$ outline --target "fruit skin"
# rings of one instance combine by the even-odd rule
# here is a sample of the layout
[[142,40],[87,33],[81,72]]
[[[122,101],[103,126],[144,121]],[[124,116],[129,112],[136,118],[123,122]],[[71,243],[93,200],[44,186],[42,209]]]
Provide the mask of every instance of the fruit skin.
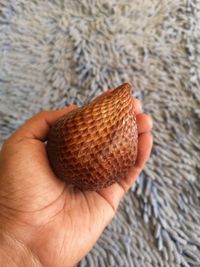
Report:
[[47,152],[51,166],[56,176],[63,180],[68,184],[72,184],[82,190],[93,190],[97,191],[114,183],[125,177],[129,169],[135,164],[137,153],[138,134],[137,129],[136,118],[133,110],[132,89],[130,84],[126,83],[118,87],[113,92],[99,97],[83,107],[76,109],[58,119],[51,129],[48,137],[47,148]]

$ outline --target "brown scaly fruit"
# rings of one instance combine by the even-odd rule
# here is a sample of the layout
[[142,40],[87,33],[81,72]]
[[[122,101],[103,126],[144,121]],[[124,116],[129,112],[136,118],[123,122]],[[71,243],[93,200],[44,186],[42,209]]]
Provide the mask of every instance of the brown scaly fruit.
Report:
[[126,175],[131,166],[135,164],[137,153],[138,134],[137,130],[136,119],[133,109],[132,89],[130,84],[126,83],[118,87],[113,92],[99,97],[83,107],[76,109],[58,119],[51,129],[48,138],[47,147],[47,151],[50,163],[56,175],[68,184],[72,184],[83,190],[98,190],[108,186],[118,181]]

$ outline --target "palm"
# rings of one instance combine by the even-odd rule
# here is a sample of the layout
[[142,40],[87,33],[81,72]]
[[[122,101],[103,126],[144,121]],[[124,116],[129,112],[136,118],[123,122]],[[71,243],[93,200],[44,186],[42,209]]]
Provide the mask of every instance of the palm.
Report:
[[[52,200],[49,204],[46,213],[45,223],[41,226],[37,226],[34,235],[35,241],[32,247],[33,250],[40,259],[44,266],[70,266],[70,262],[77,263],[83,256],[87,254],[100,235],[103,229],[110,219],[115,213],[105,200],[98,194],[94,192],[88,192],[74,191],[72,187],[70,188],[65,188],[61,193],[56,200]],[[38,218],[35,219],[41,218],[41,214],[38,213]]]
[[[11,198],[7,198],[5,206],[8,210],[12,208],[12,212],[9,216],[14,218],[17,224],[20,224],[20,232],[31,233],[31,237],[26,236],[25,239],[31,238],[31,248],[39,258],[44,266],[69,266],[68,259],[68,255],[70,255],[70,261],[75,263],[81,259],[91,248],[101,233],[103,228],[108,222],[107,218],[111,218],[115,214],[112,208],[101,195],[95,192],[82,192],[71,187],[66,187],[65,183],[57,179],[52,172],[48,163],[45,152],[45,145],[37,140],[23,140],[11,148],[10,145],[5,146],[1,158],[1,162],[7,161],[7,170],[1,179],[2,185],[2,193],[9,195],[11,191],[10,183],[5,181],[4,178],[10,177],[9,170],[15,169],[24,185],[21,184],[18,191],[17,184]],[[83,247],[83,250],[79,249],[77,254],[77,248]],[[29,155],[31,150],[31,155],[26,157],[23,155]],[[22,190],[22,185],[25,190]]]
[[[134,99],[136,109],[139,134],[140,132],[138,158],[135,166],[130,171],[127,177],[120,182],[98,192],[83,192],[66,185],[55,176],[50,168],[46,153],[44,141],[49,129],[49,124],[52,124],[60,115],[69,110],[55,111],[53,117],[53,112],[38,115],[29,121],[11,137],[3,149],[0,161],[0,168],[3,175],[0,181],[2,189],[0,193],[9,196],[4,207],[7,213],[12,208],[10,215],[14,217],[17,222],[18,231],[16,231],[23,242],[28,243],[32,251],[37,255],[44,266],[71,266],[78,262],[91,248],[114,215],[120,200],[139,174],[150,153],[152,143],[152,139],[149,132],[151,129],[151,122],[147,116],[148,115],[140,114],[140,107],[138,102]],[[17,174],[13,181],[13,173]],[[2,164],[6,161],[6,166]]]

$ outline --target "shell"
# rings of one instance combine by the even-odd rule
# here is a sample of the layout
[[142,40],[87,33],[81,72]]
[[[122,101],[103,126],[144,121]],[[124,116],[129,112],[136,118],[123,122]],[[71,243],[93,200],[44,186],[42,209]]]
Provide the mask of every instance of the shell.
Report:
[[136,118],[133,110],[132,89],[130,84],[126,83],[113,90],[113,92],[99,97],[83,107],[76,109],[58,119],[51,129],[48,137],[47,148],[47,152],[50,163],[56,176],[63,180],[68,184],[72,184],[82,190],[93,190],[97,191],[114,183],[125,177],[129,169],[135,164],[137,153],[138,134],[137,129]]

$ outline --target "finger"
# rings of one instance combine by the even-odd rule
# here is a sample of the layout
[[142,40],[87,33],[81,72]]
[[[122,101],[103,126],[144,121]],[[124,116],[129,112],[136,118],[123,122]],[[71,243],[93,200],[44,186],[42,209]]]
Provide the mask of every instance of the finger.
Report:
[[138,154],[136,164],[129,171],[127,176],[119,182],[112,185],[99,191],[98,193],[111,205],[114,210],[116,210],[120,202],[124,195],[129,189],[133,184],[139,175],[149,157],[152,147],[153,139],[151,133],[144,133],[139,136],[138,145]]
[[133,101],[134,111],[136,115],[141,113],[142,111],[142,106],[141,102],[137,99],[133,97]]
[[136,162],[135,167],[136,168],[140,169],[140,171],[142,170],[144,166],[150,155],[153,144],[153,137],[151,133],[150,132],[148,133],[144,133],[139,135],[138,142],[138,153]]
[[114,183],[114,184],[106,188],[101,189],[98,193],[99,195],[107,201],[114,211],[114,213],[117,209],[120,202],[123,197],[125,192],[124,191],[123,187],[119,184],[118,183]]
[[139,113],[136,117],[137,124],[138,128],[138,132],[139,134],[151,131],[152,127],[153,127],[153,123],[151,117],[146,114],[142,113],[140,115]]
[[119,182],[122,187],[123,187],[126,193],[133,184],[141,172],[145,165],[150,155],[153,143],[153,138],[151,133],[145,133],[139,135],[138,144],[138,152],[137,159],[135,164],[129,171],[127,176]]
[[45,141],[50,128],[55,122],[55,121],[63,115],[77,108],[75,105],[72,105],[62,110],[50,111],[43,111],[39,113],[30,119],[26,121],[26,123],[19,128],[10,138],[12,140],[16,142],[25,138],[30,138],[42,141]]

